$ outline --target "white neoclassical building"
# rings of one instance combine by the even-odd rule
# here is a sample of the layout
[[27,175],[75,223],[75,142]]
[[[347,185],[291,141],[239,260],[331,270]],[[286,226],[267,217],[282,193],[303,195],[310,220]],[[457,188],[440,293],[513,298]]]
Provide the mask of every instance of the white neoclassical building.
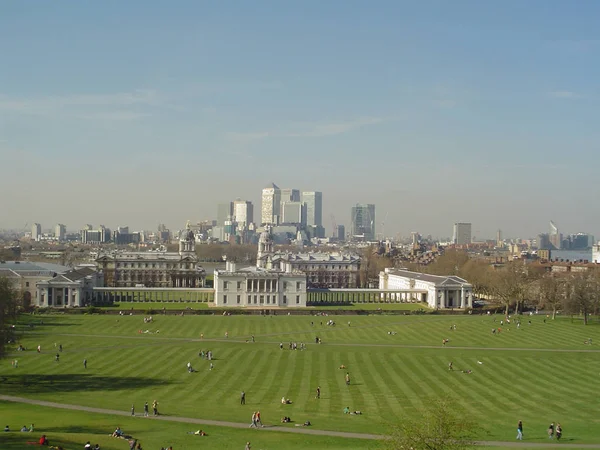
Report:
[[447,309],[452,308],[461,309],[472,308],[472,285],[465,280],[457,276],[441,276],[425,274],[401,269],[386,268],[379,276],[379,290],[404,290],[408,292],[392,295],[401,296],[395,301],[418,302],[427,302],[430,307],[436,309]]
[[47,280],[38,282],[36,286],[37,290],[36,301],[36,306],[43,307],[58,307],[63,308],[84,306],[92,301],[93,288],[103,286],[103,275],[94,268],[87,266],[80,266]]

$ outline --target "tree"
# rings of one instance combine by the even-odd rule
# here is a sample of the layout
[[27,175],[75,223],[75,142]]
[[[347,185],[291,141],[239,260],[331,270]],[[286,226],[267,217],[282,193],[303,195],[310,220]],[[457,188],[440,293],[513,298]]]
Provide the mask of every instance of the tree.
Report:
[[458,406],[456,401],[445,399],[439,399],[426,402],[427,406],[419,414],[401,419],[400,423],[394,427],[391,435],[387,441],[388,448],[392,449],[433,450],[461,450],[470,448],[474,446],[473,440],[478,430],[476,423]]
[[5,277],[0,277],[0,357],[4,356],[5,345],[9,339],[12,339],[12,334],[10,331],[10,324],[16,319],[18,304],[18,292],[13,287],[9,279]]
[[582,273],[578,273],[571,276],[568,281],[566,293],[564,300],[565,310],[572,314],[583,314],[584,325],[588,325],[588,318],[590,314],[597,312],[600,299],[600,281],[597,274]]
[[562,280],[560,280],[552,274],[548,274],[537,281],[538,305],[543,308],[552,307],[552,319],[555,319],[557,311],[564,302],[565,296],[566,283]]
[[495,280],[493,280],[493,293],[498,302],[505,306],[505,314],[508,315],[510,306],[515,305],[515,313],[519,313],[519,308],[528,298],[534,283],[539,277],[541,273],[537,270],[519,260],[508,264],[504,267],[497,270]]

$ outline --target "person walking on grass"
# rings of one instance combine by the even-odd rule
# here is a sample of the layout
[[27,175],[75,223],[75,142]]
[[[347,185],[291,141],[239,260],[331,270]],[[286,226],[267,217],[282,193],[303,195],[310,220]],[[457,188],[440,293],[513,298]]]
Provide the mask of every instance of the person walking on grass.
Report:
[[133,404],[132,403],[131,412],[131,416],[135,416],[135,408]]
[[523,440],[523,425],[521,419],[518,423],[517,428],[517,435],[516,439],[519,440]]
[[316,397],[314,398],[319,399],[320,399],[321,392],[320,387],[319,385],[316,390]]
[[245,405],[246,401],[245,400],[245,393],[243,390],[241,393],[240,399],[240,403],[241,405]]
[[148,402],[145,402],[144,407],[144,417],[148,417],[149,415],[149,407]]
[[248,441],[245,446],[245,449],[243,450],[251,450],[251,445],[249,441]]
[[553,439],[554,437],[554,423],[551,423],[549,426],[547,431],[549,439]]
[[556,440],[559,442],[562,436],[562,427],[559,422],[558,424],[557,422],[555,430]]
[[350,376],[348,372],[345,377],[345,381],[347,386],[351,385],[350,384]]
[[87,369],[87,359],[84,359],[83,362],[84,369]]
[[59,362],[59,354],[57,353],[55,357],[55,361],[58,362]]
[[152,404],[153,412],[153,414],[154,416],[158,416],[158,404],[157,400],[154,400]]

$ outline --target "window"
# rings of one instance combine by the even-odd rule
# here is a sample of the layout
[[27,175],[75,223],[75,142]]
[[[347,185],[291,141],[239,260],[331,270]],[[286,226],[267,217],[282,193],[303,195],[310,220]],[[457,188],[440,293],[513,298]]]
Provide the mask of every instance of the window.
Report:
[[29,285],[29,282],[24,283],[26,284],[26,287],[29,287],[30,283]]
[[237,283],[237,289],[240,290],[242,289],[242,283],[243,282],[239,281]]
[[223,298],[223,304],[227,304],[227,295],[224,295]]
[[283,284],[283,286],[284,290],[288,288],[288,282],[284,281]]
[[302,286],[302,283],[301,282],[297,282],[296,285],[296,290],[300,290]]
[[287,304],[287,296],[284,295],[283,298],[283,304]]
[[261,294],[259,300],[260,304],[264,304],[264,296],[262,295]]
[[300,304],[300,297],[298,294],[296,297],[296,304]]
[[223,288],[224,290],[228,290],[229,281],[228,283],[228,281],[224,281],[223,284]]
[[270,297],[268,294],[266,297],[266,303],[269,304],[270,304]]
[[254,304],[257,304],[257,295],[254,295]]
[[241,295],[237,295],[237,304],[240,304],[241,302]]

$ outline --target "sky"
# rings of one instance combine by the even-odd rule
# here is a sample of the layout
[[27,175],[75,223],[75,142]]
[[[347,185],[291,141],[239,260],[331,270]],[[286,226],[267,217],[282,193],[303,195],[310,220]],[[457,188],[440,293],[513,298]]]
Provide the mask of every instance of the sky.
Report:
[[600,1],[401,1],[397,0],[207,1],[110,0],[99,2],[18,0],[0,2],[0,228],[20,228],[37,221],[46,229],[63,222],[73,232],[86,224],[153,229],[160,223],[179,230],[186,222],[216,218],[217,204],[239,198],[253,201],[258,216],[262,188],[273,181],[280,187],[323,191],[324,225],[329,236],[333,223],[349,225],[351,207],[357,203],[375,203],[377,233],[408,235],[412,232],[451,237],[454,222],[472,222],[475,237],[494,237],[498,228],[507,237],[532,237],[547,230],[552,219],[563,233],[587,232],[600,236],[599,180],[600,142],[598,111],[600,96]]

